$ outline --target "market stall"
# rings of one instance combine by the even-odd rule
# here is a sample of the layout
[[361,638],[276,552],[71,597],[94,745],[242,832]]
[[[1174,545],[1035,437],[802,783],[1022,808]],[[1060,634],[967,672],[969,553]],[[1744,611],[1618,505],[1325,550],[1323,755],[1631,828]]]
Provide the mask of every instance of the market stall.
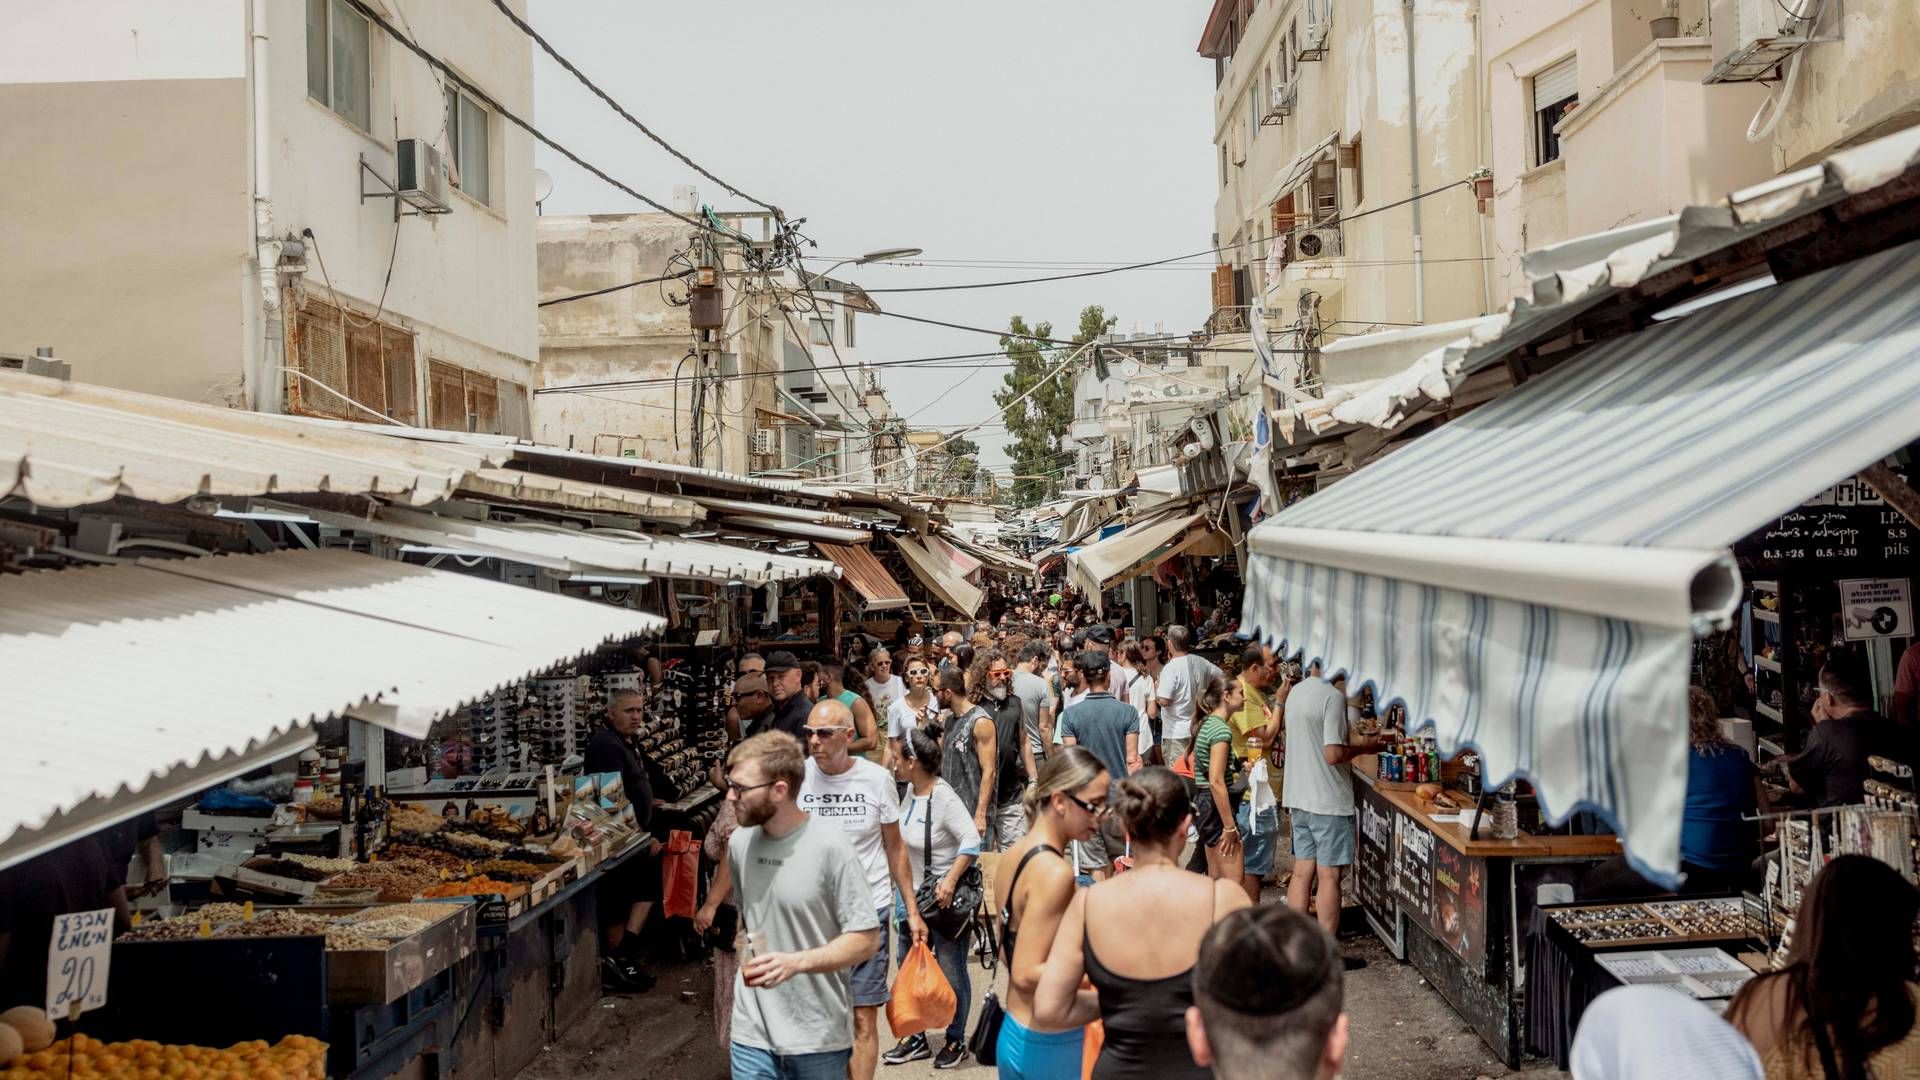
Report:
[[[1437,767],[1429,784],[1379,779],[1380,757],[1367,754],[1353,763],[1357,833],[1354,870],[1356,891],[1369,923],[1396,954],[1414,965],[1509,1066],[1520,1062],[1524,1016],[1520,992],[1525,976],[1525,930],[1540,885],[1574,880],[1587,867],[1620,851],[1614,836],[1564,836],[1541,826],[1535,811],[1523,825],[1514,803],[1490,809],[1474,827],[1479,798],[1461,786],[1442,786]],[[1495,820],[1511,812],[1511,829]],[[1446,791],[1438,802],[1422,796]],[[1404,755],[1418,761],[1426,750]]]

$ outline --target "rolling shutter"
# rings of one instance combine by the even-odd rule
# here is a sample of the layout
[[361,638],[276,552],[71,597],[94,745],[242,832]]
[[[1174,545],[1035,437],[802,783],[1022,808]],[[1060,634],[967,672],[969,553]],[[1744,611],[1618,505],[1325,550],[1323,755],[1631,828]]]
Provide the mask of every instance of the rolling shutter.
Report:
[[1533,107],[1536,112],[1577,94],[1577,57],[1569,56],[1538,72],[1533,77]]

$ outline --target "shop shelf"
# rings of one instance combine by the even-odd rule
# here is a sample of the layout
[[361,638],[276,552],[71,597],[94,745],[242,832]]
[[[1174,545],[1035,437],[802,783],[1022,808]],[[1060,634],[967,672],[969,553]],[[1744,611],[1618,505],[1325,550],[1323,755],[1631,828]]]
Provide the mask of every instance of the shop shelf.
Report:
[[1784,718],[1781,712],[1770,705],[1763,702],[1756,702],[1754,706],[1756,712],[1778,723],[1784,723]]
[[1753,616],[1760,621],[1778,624],[1780,620],[1778,613],[1756,607],[1752,611]]
[[1755,656],[1755,665],[1761,669],[1778,674],[1782,672],[1782,667],[1778,662],[1769,658],[1762,656]]

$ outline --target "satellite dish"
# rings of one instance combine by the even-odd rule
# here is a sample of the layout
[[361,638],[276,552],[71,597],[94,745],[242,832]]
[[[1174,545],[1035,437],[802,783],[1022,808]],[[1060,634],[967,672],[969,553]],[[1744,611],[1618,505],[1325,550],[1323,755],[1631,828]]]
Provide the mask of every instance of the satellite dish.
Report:
[[537,209],[553,193],[554,183],[552,176],[543,169],[535,169],[533,176],[533,195]]

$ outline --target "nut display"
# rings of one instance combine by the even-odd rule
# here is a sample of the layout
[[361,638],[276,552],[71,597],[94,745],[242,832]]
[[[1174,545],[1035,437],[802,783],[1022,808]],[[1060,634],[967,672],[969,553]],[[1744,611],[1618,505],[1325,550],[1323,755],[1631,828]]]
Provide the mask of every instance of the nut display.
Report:
[[354,869],[358,864],[351,858],[336,858],[294,853],[289,853],[282,858],[299,865],[329,875],[345,872]]
[[469,860],[447,851],[416,844],[391,844],[382,851],[383,859],[394,861],[407,861],[418,862],[435,869],[459,870],[465,867]]
[[242,1076],[260,1080],[318,1079],[324,1076],[327,1044],[306,1036],[289,1036],[272,1045],[260,1040],[238,1043],[224,1049],[185,1045],[172,1045],[144,1040],[108,1043],[80,1034],[36,1052],[15,1057],[0,1074],[0,1080],[31,1080],[42,1077],[92,1077],[101,1080],[136,1080],[147,1076],[214,1077]]
[[440,880],[440,870],[420,863],[398,860],[390,862],[373,863],[331,878],[328,883],[331,888],[377,888],[380,899],[388,901],[401,901],[410,899],[426,888]]
[[523,861],[496,859],[483,863],[478,868],[482,874],[491,878],[525,883],[536,881],[548,873],[548,868]]
[[463,882],[445,882],[426,889],[419,894],[424,898],[432,898],[494,894],[506,894],[512,887],[511,883],[496,880],[482,876]]

